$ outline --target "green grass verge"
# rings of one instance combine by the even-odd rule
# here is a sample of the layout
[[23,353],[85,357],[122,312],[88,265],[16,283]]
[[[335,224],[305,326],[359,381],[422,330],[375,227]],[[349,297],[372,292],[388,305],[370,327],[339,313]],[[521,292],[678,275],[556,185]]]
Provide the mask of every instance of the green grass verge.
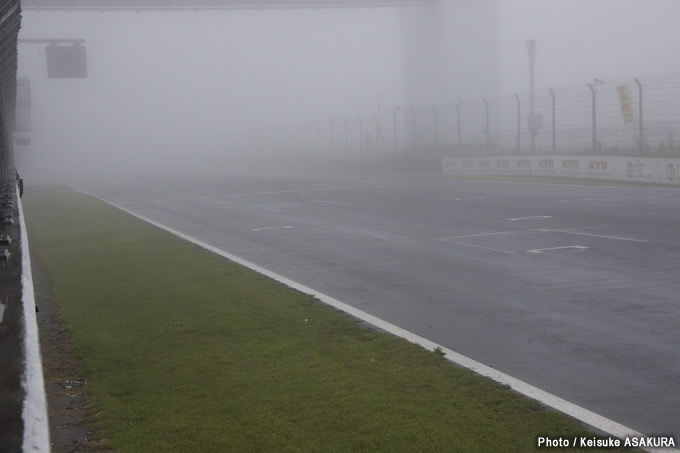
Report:
[[355,451],[533,451],[537,435],[568,436],[586,432],[578,422],[553,411],[547,410],[502,386],[453,365],[439,355],[382,332],[363,327],[357,321],[307,296],[179,239],[88,196],[63,189],[27,189],[24,202],[32,249],[49,275],[55,300],[71,335],[74,348],[82,361],[98,411],[96,418],[119,452],[174,451],[350,452]]

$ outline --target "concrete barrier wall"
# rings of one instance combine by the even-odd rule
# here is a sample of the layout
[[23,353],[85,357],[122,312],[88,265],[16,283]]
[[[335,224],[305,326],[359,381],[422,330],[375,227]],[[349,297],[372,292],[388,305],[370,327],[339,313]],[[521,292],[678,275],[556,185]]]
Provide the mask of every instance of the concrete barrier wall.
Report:
[[500,156],[460,158],[443,158],[442,166],[444,175],[455,176],[527,176],[564,177],[605,180],[638,182],[680,185],[680,159],[660,158],[636,158],[632,157],[546,155],[542,156],[520,156],[510,157]]

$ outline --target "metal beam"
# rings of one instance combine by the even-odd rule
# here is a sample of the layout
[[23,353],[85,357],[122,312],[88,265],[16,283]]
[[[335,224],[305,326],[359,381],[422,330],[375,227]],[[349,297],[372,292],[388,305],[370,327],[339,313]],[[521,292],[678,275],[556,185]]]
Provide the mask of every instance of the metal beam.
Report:
[[191,11],[202,10],[258,10],[283,9],[353,8],[361,7],[366,8],[412,6],[423,5],[431,3],[436,0],[22,0],[22,10],[53,11],[57,10],[74,11],[150,11],[187,10]]

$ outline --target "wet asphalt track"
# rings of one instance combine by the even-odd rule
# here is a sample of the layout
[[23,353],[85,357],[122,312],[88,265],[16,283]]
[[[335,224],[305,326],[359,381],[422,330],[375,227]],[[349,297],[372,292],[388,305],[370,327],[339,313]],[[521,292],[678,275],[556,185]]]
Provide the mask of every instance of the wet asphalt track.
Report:
[[161,180],[105,187],[85,187],[104,198],[373,314],[634,429],[648,433],[680,435],[680,189],[533,184],[392,176],[352,177],[255,177],[251,175],[197,180]]

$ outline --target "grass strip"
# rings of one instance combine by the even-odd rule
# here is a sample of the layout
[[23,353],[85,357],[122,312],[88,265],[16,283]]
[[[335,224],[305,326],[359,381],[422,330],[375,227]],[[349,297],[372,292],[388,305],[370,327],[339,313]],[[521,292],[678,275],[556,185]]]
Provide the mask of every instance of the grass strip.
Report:
[[240,451],[292,452],[427,451],[466,452],[535,450],[537,435],[566,436],[588,434],[578,422],[541,406],[488,379],[482,378],[406,341],[372,329],[314,299],[184,241],[90,197],[66,189],[29,188],[24,201],[32,248],[50,277],[54,298],[88,376],[89,388],[99,409],[97,418],[118,452],[163,451]]

